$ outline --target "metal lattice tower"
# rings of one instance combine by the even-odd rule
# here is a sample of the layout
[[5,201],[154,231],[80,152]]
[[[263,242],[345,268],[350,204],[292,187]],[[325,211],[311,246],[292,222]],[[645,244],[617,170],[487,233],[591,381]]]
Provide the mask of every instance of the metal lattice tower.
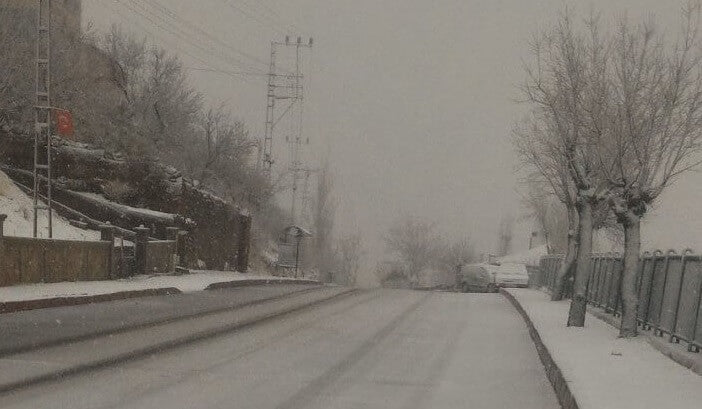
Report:
[[[33,236],[38,237],[39,210],[47,210],[48,230],[49,239],[53,236],[52,223],[52,194],[51,183],[52,179],[51,166],[51,115],[52,111],[51,96],[51,0],[38,0],[37,22],[36,67],[35,90],[35,139],[34,143],[33,194],[34,215],[33,220]],[[41,192],[42,184],[45,184],[45,201],[41,201],[42,196]]]
[[304,175],[304,180],[302,193],[301,214],[301,219],[303,224],[308,226],[312,224],[312,216],[310,213],[312,202],[310,191],[310,180],[311,176],[318,173],[320,171],[317,169],[312,169],[306,168],[308,169],[300,169]]
[[[293,116],[293,120],[297,120],[291,135],[286,138],[290,144],[290,161],[288,170],[291,175],[291,209],[292,223],[295,224],[297,217],[298,188],[304,170],[301,158],[301,148],[303,143],[302,130],[304,106],[304,92],[302,68],[302,50],[314,46],[311,37],[307,43],[302,43],[302,38],[298,37],[296,42],[291,42],[289,37],[286,37],[284,42],[271,42],[271,49],[270,65],[268,77],[266,118],[265,131],[263,142],[262,169],[270,175],[274,161],[273,152],[273,145],[275,130],[278,123],[287,116]],[[279,74],[277,65],[278,47],[295,47],[295,72]],[[285,100],[289,101],[280,114],[276,112],[278,100]]]
[[265,132],[263,144],[263,170],[270,174],[273,162],[272,154],[273,142],[273,133],[275,125],[275,120],[276,86],[276,51],[277,43],[272,41],[271,46],[270,66],[268,75],[267,98],[267,104],[266,115]]

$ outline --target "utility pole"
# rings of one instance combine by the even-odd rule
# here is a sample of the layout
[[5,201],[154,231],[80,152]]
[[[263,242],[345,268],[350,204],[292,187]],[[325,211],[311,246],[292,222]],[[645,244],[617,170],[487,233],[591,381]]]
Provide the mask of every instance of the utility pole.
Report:
[[271,42],[270,64],[269,69],[267,91],[267,101],[266,116],[265,131],[263,143],[263,153],[262,162],[263,170],[270,175],[273,163],[272,153],[273,143],[273,135],[275,124],[275,116],[276,88],[276,52],[277,42]]
[[318,173],[319,169],[304,168],[300,170],[304,175],[304,182],[302,192],[301,213],[301,217],[302,223],[309,225],[313,224],[312,217],[310,214],[310,209],[312,202],[310,191],[310,180],[311,176]]
[[[284,42],[271,41],[271,51],[267,91],[267,102],[265,132],[263,141],[262,168],[270,177],[272,166],[275,161],[273,157],[273,143],[276,126],[284,118],[290,115],[294,125],[292,134],[285,138],[290,144],[290,161],[288,170],[291,175],[291,204],[290,211],[293,225],[297,223],[297,217],[298,187],[304,170],[301,157],[304,105],[304,91],[302,67],[302,52],[304,48],[311,49],[313,45],[312,37],[305,44],[299,36],[296,42],[292,42],[287,35]],[[292,47],[295,51],[295,72],[290,74],[278,74],[277,59],[279,47]],[[284,110],[278,115],[276,111],[276,104],[277,100],[290,100]],[[281,83],[281,79],[286,80],[287,84]]]
[[[294,45],[296,54],[295,58],[294,93],[294,98],[297,118],[296,128],[291,142],[291,157],[289,170],[291,174],[291,212],[292,224],[298,223],[298,212],[297,205],[299,192],[298,192],[300,181],[305,171],[301,157],[301,152],[303,141],[304,97],[303,78],[301,62],[301,49],[304,47],[312,47],[313,43],[311,38],[307,44],[303,44],[300,36]],[[309,144],[309,138],[304,142]]]
[[[38,0],[37,24],[36,66],[35,89],[35,127],[33,185],[33,236],[38,238],[38,211],[47,210],[48,228],[48,237],[53,238],[52,221],[52,199],[51,144],[51,115],[52,111],[51,96],[51,0]],[[40,203],[42,179],[46,181],[46,199],[45,204]]]

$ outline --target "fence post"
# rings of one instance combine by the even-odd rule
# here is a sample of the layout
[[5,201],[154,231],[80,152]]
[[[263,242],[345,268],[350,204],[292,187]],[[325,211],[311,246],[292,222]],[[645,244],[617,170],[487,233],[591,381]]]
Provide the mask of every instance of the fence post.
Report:
[[645,251],[639,259],[639,263],[637,267],[638,270],[637,285],[636,291],[638,296],[639,303],[637,307],[637,321],[639,325],[643,325],[644,323],[641,318],[641,314],[640,313],[642,310],[641,300],[643,299],[643,280],[646,267],[646,260],[650,258],[650,252]]
[[678,288],[676,301],[676,305],[674,313],[672,326],[669,338],[669,342],[675,343],[679,343],[680,339],[678,335],[676,335],[677,331],[677,325],[678,317],[681,301],[682,292],[683,288],[686,269],[686,257],[693,253],[692,249],[688,248],[683,251],[681,258],[681,265],[680,280]]
[[[621,297],[621,287],[623,272],[624,264],[623,255],[619,253],[616,253],[616,257],[613,259],[613,263],[614,269],[613,269],[614,303],[612,312],[615,317],[619,315],[618,310]],[[610,299],[612,298],[610,295]]]
[[147,273],[146,268],[146,255],[147,250],[149,234],[152,231],[148,228],[144,227],[144,225],[140,225],[140,226],[134,229],[136,236],[135,248],[136,254],[135,253],[136,275],[144,275]]
[[663,282],[661,292],[660,301],[660,305],[658,308],[657,317],[657,321],[654,327],[654,335],[663,337],[664,332],[661,326],[661,318],[663,311],[663,307],[665,300],[667,283],[668,279],[669,271],[669,261],[671,255],[677,254],[676,250],[670,249],[666,252],[665,259],[665,264]]
[[658,258],[663,254],[661,250],[655,250],[652,256],[651,261],[651,274],[648,287],[646,308],[644,316],[644,323],[642,326],[644,330],[650,330],[652,326],[650,317],[651,313],[651,299],[654,283],[656,268],[658,262]]
[[700,318],[699,313],[701,307],[702,309],[702,281],[701,279],[698,288],[698,293],[697,291],[698,298],[695,310],[694,311],[694,318],[693,323],[692,336],[688,343],[688,351],[693,352],[700,353],[700,344],[702,344],[702,340],[697,340],[696,337],[697,330],[699,318]]
[[602,262],[603,264],[602,254],[594,254],[592,261],[593,272],[591,278],[592,281],[590,285],[591,289],[590,304],[599,308],[598,301],[600,293],[600,284],[602,277]]
[[109,251],[109,262],[108,279],[115,279],[115,260],[114,237],[114,228],[108,221],[104,224],[99,226],[99,228],[101,235],[101,241],[110,242]]

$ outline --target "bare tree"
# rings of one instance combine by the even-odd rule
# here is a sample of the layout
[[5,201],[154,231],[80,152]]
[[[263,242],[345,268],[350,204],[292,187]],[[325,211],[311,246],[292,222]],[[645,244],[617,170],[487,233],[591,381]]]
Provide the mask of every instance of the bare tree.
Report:
[[355,233],[344,237],[339,240],[336,248],[337,258],[337,267],[335,270],[335,276],[333,281],[339,284],[352,286],[356,284],[361,265],[361,259],[363,255],[363,243],[361,233]]
[[579,225],[577,238],[578,246],[573,297],[568,319],[568,326],[584,326],[586,307],[586,292],[590,274],[594,211],[606,199],[608,186],[601,179],[596,147],[590,142],[598,137],[604,128],[607,93],[606,62],[608,45],[601,35],[598,20],[594,15],[588,19],[583,30],[575,27],[567,11],[554,27],[537,36],[533,44],[534,66],[526,67],[527,80],[522,89],[527,101],[531,104],[533,117],[548,149],[559,165],[565,168],[575,194],[575,204],[578,214]]
[[678,176],[696,167],[700,162],[699,155],[702,145],[702,68],[700,64],[700,3],[690,3],[684,11],[682,31],[674,43],[667,43],[652,21],[634,26],[623,18],[614,37],[609,66],[610,92],[607,127],[598,141],[603,176],[611,187],[610,203],[619,223],[623,226],[625,235],[624,270],[621,286],[623,309],[620,337],[635,337],[637,330],[636,313],[638,305],[636,286],[640,249],[640,223],[650,206]]
[[428,222],[417,218],[409,217],[404,217],[394,222],[385,235],[384,239],[388,252],[395,256],[396,261],[403,266],[404,274],[413,286],[417,286],[425,269],[430,266],[435,259],[437,239],[435,233],[435,228],[434,224]]
[[454,242],[442,244],[437,251],[437,262],[439,271],[444,277],[442,281],[446,284],[454,284],[455,279],[462,266],[474,262],[478,260],[478,255],[472,242],[469,237],[464,237]]
[[552,300],[557,301],[563,299],[565,282],[568,276],[574,273],[574,267],[578,250],[577,234],[579,229],[579,216],[577,208],[577,192],[567,164],[567,159],[560,148],[563,140],[557,133],[559,129],[549,125],[550,115],[535,113],[514,129],[513,134],[513,143],[516,148],[522,163],[530,170],[523,182],[528,190],[525,201],[546,232],[550,233],[547,227],[549,223],[549,205],[553,196],[564,207],[567,226],[564,237],[566,244],[564,249],[564,260],[556,277],[555,284],[552,294]]
[[157,156],[169,162],[176,161],[184,149],[188,149],[203,111],[201,95],[189,83],[181,62],[175,55],[169,55],[163,48],[148,45],[145,40],[137,38],[125,32],[117,26],[113,26],[111,31],[98,40],[98,45],[111,61],[111,83],[121,92],[122,97],[111,111],[111,119],[103,143],[132,154]]

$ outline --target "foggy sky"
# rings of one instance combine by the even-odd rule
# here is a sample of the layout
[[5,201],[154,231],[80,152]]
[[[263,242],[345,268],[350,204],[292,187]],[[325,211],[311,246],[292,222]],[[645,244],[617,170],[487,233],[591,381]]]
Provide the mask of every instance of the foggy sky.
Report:
[[[231,2],[240,6],[262,4],[276,11],[293,29],[276,26],[278,31],[226,6],[223,0],[159,0],[207,31],[264,62],[268,60],[271,39],[281,40],[284,32],[315,36],[315,46],[311,63],[311,83],[307,97],[305,131],[313,142],[314,157],[329,150],[336,177],[337,203],[337,234],[361,230],[373,248],[390,222],[400,215],[417,215],[433,221],[450,237],[471,236],[483,252],[495,247],[497,225],[502,214],[522,215],[516,191],[515,156],[509,141],[511,126],[525,108],[514,102],[518,95],[516,87],[523,78],[521,60],[527,56],[527,41],[534,30],[553,22],[566,3],[586,12],[589,2],[550,0],[248,0]],[[667,247],[697,244],[699,227],[690,223],[698,218],[689,216],[702,198],[698,174],[689,176],[663,197],[663,203],[644,225],[644,242],[651,246]],[[192,73],[193,83],[214,103],[225,101],[235,115],[244,120],[255,136],[262,134],[265,110],[265,77],[248,78],[246,82],[218,74],[198,71]],[[155,41],[178,53],[188,66],[203,67],[202,63],[182,52],[198,53],[111,0],[84,0],[84,20],[92,20],[98,30],[115,21],[143,33],[143,29],[132,23],[136,19],[159,37]],[[604,11],[605,20],[626,10],[632,18],[653,15],[672,31],[683,1],[635,0],[600,0],[591,3]],[[517,250],[527,246],[529,226],[522,227],[514,243]],[[279,162],[285,162],[283,141],[277,139]],[[221,69],[236,70],[240,68],[219,61],[211,63]],[[258,69],[266,70],[260,63],[252,63]]]

